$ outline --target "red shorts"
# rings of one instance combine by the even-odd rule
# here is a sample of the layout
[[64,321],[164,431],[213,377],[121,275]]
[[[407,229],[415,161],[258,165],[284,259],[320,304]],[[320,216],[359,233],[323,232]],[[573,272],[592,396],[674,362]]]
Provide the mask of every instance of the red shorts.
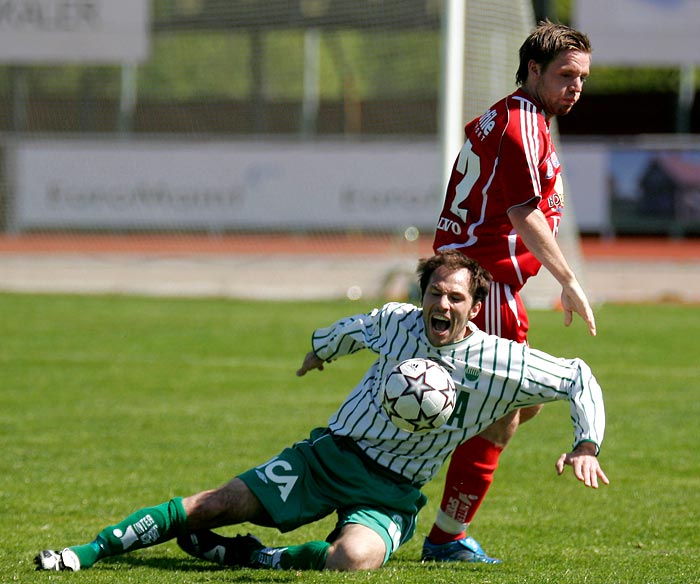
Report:
[[479,314],[472,321],[484,332],[520,342],[527,342],[527,334],[529,327],[529,323],[525,307],[518,290],[513,290],[511,286],[497,282],[492,282],[489,293]]

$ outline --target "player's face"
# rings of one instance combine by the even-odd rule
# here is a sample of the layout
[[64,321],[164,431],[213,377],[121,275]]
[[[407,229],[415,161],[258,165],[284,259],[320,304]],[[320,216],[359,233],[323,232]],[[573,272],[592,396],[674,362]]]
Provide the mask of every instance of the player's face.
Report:
[[477,314],[481,307],[481,302],[475,303],[469,291],[471,275],[467,269],[451,270],[441,265],[432,275],[422,300],[424,325],[428,339],[432,345],[440,347],[460,341],[471,333],[466,323]]
[[524,88],[529,94],[541,103],[549,117],[566,115],[577,102],[581,94],[585,80],[589,76],[590,62],[590,53],[574,50],[566,50],[561,53],[545,67],[531,60],[529,64],[528,78]]

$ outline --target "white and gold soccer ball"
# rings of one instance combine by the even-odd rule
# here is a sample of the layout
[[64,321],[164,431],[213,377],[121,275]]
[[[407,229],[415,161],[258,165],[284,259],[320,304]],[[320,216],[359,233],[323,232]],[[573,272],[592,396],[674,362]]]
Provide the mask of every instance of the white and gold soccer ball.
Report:
[[448,372],[435,361],[422,358],[412,358],[398,364],[390,371],[385,380],[382,398],[382,405],[386,414],[394,425],[409,432],[426,432],[439,427],[446,423],[454,411],[456,396],[454,383]]

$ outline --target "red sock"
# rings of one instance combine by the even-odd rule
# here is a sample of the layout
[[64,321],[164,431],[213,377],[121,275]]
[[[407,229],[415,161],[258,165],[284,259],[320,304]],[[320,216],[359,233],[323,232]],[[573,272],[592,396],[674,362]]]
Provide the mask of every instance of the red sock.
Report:
[[440,509],[443,520],[439,517],[428,536],[431,543],[440,544],[466,537],[465,526],[470,523],[483,500],[493,480],[493,475],[498,465],[498,461],[503,448],[479,436],[475,436],[458,447],[453,453],[448,469]]

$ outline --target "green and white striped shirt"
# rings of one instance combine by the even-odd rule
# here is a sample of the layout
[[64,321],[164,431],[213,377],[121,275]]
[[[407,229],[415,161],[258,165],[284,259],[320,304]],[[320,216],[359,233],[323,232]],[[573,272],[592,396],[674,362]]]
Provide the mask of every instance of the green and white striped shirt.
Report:
[[[576,445],[583,441],[594,442],[599,448],[604,436],[605,414],[601,389],[590,369],[582,360],[557,358],[519,343],[486,334],[470,323],[472,334],[457,343],[442,347],[432,346],[425,335],[422,309],[406,303],[390,303],[369,313],[344,318],[328,327],[316,330],[312,338],[313,351],[321,359],[329,361],[367,348],[380,355],[329,421],[331,433],[352,438],[373,461],[420,486],[434,477],[446,459],[459,444],[478,433],[509,412],[522,407],[558,400],[569,400]],[[437,429],[418,434],[407,433],[393,425],[381,407],[381,382],[396,363],[413,357],[429,358],[439,362],[452,374],[458,393],[456,408],[448,423]]]

